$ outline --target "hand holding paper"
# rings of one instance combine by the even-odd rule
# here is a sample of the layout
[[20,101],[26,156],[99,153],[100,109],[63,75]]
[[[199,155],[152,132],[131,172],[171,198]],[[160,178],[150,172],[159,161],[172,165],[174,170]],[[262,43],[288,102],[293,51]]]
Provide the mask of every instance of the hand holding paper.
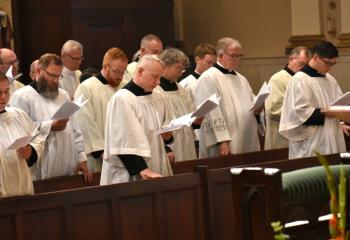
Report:
[[7,150],[16,150],[24,147],[28,144],[35,138],[40,134],[40,123],[36,129],[35,129],[31,135],[24,136],[17,139],[11,144],[7,148]]
[[13,76],[13,72],[12,74],[13,66],[11,65],[7,71],[6,74],[5,74],[8,79],[10,83],[22,76],[22,73],[17,74],[14,78]]
[[331,106],[335,106],[348,105],[350,104],[350,92],[347,92],[344,94],[333,102],[332,104],[331,102]]
[[156,131],[156,134],[160,134],[166,132],[172,131],[185,127],[189,127],[196,119],[197,118],[202,118],[211,111],[219,105],[220,98],[217,97],[216,94],[214,94],[204,101],[198,106],[196,111],[193,112],[180,117],[172,120],[169,125],[165,126],[163,126],[161,130]]
[[73,102],[68,101],[61,106],[52,117],[51,119],[56,120],[62,119],[66,119],[73,115],[76,112],[83,106],[87,103],[89,99],[88,99],[84,101],[84,98],[82,94],[79,98],[78,98]]
[[264,103],[267,98],[270,94],[271,93],[271,89],[270,85],[265,82],[264,82],[258,94],[255,98],[254,102],[250,110],[253,111],[254,111],[258,109],[263,106]]

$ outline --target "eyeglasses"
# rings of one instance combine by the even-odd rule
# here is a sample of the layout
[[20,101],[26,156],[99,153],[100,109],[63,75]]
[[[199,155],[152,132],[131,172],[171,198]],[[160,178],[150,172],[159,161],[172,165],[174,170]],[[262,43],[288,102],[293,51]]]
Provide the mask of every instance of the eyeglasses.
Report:
[[48,72],[46,69],[42,68],[41,69],[46,72],[48,76],[54,79],[58,79],[63,77],[63,75],[61,74],[58,75]]
[[330,67],[335,65],[337,62],[333,62],[325,59],[321,57],[320,58],[326,65]]
[[84,56],[76,57],[74,57],[66,53],[66,55],[74,61],[80,61],[84,60]]
[[243,56],[243,54],[233,54],[231,55],[225,52],[223,53],[225,54],[231,58],[236,60],[240,60]]

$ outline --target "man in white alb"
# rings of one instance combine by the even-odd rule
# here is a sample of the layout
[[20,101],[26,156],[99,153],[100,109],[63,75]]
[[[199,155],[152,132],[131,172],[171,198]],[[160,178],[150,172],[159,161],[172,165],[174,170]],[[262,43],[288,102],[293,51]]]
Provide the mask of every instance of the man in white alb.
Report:
[[48,53],[41,56],[38,63],[37,75],[37,79],[30,84],[16,91],[12,96],[10,100],[10,106],[17,107],[21,109],[28,114],[31,119],[38,124],[41,124],[40,131],[48,134],[45,144],[45,148],[42,160],[32,167],[32,170],[34,179],[45,179],[59,176],[72,175],[79,170],[83,171],[85,179],[88,183],[91,179],[91,175],[87,167],[86,156],[84,148],[82,135],[75,121],[75,114],[68,119],[52,120],[51,118],[54,114],[65,102],[70,101],[68,93],[58,87],[58,82],[62,69],[62,63],[60,57],[52,53]]
[[264,147],[265,150],[271,149],[284,148],[288,148],[288,140],[279,134],[279,126],[282,108],[283,101],[288,82],[291,80],[292,76],[297,72],[307,63],[310,58],[311,54],[308,48],[300,46],[292,50],[290,55],[288,64],[281,70],[276,73],[270,78],[269,83],[271,88],[271,92],[269,96],[266,100],[265,105],[266,125]]
[[140,60],[137,66],[134,78],[124,88],[119,90],[114,94],[109,102],[107,109],[104,156],[101,174],[101,185],[125,182],[140,179],[146,179],[172,175],[171,167],[166,155],[164,141],[171,141],[171,133],[166,133],[162,135],[156,135],[156,131],[168,122],[166,109],[164,103],[165,100],[162,94],[153,89],[158,85],[164,69],[163,65],[159,58],[155,55],[145,55]]
[[84,144],[88,159],[88,167],[92,172],[101,171],[102,166],[104,143],[104,136],[106,117],[107,106],[108,102],[114,93],[126,84],[122,79],[128,63],[126,54],[120,49],[115,47],[108,50],[104,55],[101,72],[95,76],[89,78],[79,85],[75,93],[75,99],[82,95],[89,100],[86,105],[83,106],[77,114],[78,123],[84,138]]
[[[161,60],[163,61],[165,66],[159,86],[156,89],[160,91],[164,95],[166,100],[165,103],[171,117],[171,119],[175,119],[190,113],[194,110],[192,98],[186,90],[177,83],[178,78],[181,76],[183,69],[187,66],[189,61],[187,56],[180,50],[173,48],[166,48],[160,55]],[[200,128],[201,119],[195,121],[191,127],[184,127],[173,132],[174,141],[170,146],[175,156],[175,161],[191,160],[196,159],[195,138],[193,128]],[[172,160],[169,156],[170,161]]]
[[193,100],[194,96],[195,89],[197,85],[197,81],[200,75],[206,70],[214,65],[216,61],[216,51],[214,46],[210,44],[206,43],[202,43],[204,44],[200,44],[195,48],[194,53],[194,58],[196,65],[194,70],[187,77],[182,80],[181,80],[179,84],[187,90],[191,95],[191,96]]
[[10,86],[9,81],[3,73],[0,73],[0,134],[1,132],[0,142],[0,198],[21,195],[34,194],[32,178],[29,167],[39,160],[43,150],[43,141],[38,137],[34,139],[27,145],[16,150],[8,150],[7,148],[17,139],[32,134],[35,128],[34,124],[25,112],[19,109],[7,106],[10,96]]
[[237,40],[230,38],[221,38],[217,44],[217,63],[202,74],[199,79],[195,94],[195,102],[197,106],[214,93],[221,98],[219,107],[210,112],[205,118],[200,128],[199,153],[200,158],[220,156],[254,151],[258,151],[260,148],[258,136],[258,123],[254,112],[250,110],[254,100],[254,95],[250,86],[246,78],[236,71],[239,65],[242,56],[241,49],[241,45]]
[[[19,66],[19,62],[16,55],[11,49],[5,48],[1,48],[0,51],[0,72],[4,74],[6,74],[9,68],[12,66],[12,75],[15,76],[18,74]],[[20,88],[24,87],[24,84],[23,84],[17,80],[14,80],[10,82],[10,95],[15,91]]]
[[[153,34],[149,34],[145,36],[141,39],[140,46],[140,51],[139,49],[140,54],[140,58],[145,55],[148,54],[152,54],[159,55],[163,50],[163,46],[162,42],[158,36]],[[124,76],[124,80],[129,81],[133,78],[136,69],[137,63],[139,61],[134,61],[127,65],[128,66]]]
[[315,44],[312,57],[307,65],[304,66],[300,71],[295,74],[288,84],[283,102],[281,120],[279,130],[281,135],[289,140],[289,158],[298,158],[311,156],[315,155],[314,151],[316,150],[323,154],[331,154],[345,151],[345,142],[341,124],[339,120],[322,111],[330,106],[332,102],[341,96],[342,92],[335,78],[329,72],[336,63],[338,55],[337,48],[331,43],[326,41],[322,41]]
[[59,82],[59,87],[68,92],[69,95],[73,100],[75,91],[80,82],[79,77],[80,79],[81,72],[79,69],[82,62],[84,58],[83,55],[83,46],[77,41],[73,40],[69,40],[63,44],[61,51],[61,57],[63,65],[62,73]]

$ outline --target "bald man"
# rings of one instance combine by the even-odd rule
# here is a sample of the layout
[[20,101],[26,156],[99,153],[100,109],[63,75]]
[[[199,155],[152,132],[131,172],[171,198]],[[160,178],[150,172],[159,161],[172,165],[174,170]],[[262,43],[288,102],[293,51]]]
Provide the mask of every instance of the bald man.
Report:
[[[1,48],[0,51],[0,72],[4,74],[6,74],[11,65],[12,67],[13,65],[12,74],[14,76],[16,76],[18,74],[19,66],[19,62],[16,55],[11,49],[5,48]],[[24,87],[24,84],[16,80],[14,80],[10,82],[10,94],[11,94],[18,89]]]

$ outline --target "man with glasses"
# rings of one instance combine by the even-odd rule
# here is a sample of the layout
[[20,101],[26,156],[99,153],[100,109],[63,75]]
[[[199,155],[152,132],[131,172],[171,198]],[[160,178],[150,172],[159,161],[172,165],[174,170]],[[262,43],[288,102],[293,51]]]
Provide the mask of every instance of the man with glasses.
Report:
[[[12,75],[15,76],[18,74],[19,66],[19,62],[16,55],[11,49],[5,48],[1,48],[0,51],[0,72],[4,74],[6,74],[11,65],[12,67],[13,65],[12,71]],[[18,89],[24,87],[24,84],[16,80],[14,80],[10,82],[10,94],[11,94]]]
[[215,94],[221,98],[219,107],[210,112],[204,119],[200,129],[199,144],[199,157],[202,158],[220,156],[239,153],[255,151],[260,149],[258,134],[258,123],[254,112],[250,110],[254,100],[254,95],[250,86],[246,78],[236,71],[242,58],[241,45],[237,40],[230,38],[223,38],[218,41],[216,49],[217,53],[217,61],[215,65],[204,72],[199,78],[195,93],[195,102],[197,106],[203,101],[213,94]]
[[89,78],[79,85],[75,93],[75,99],[82,95],[87,99],[89,99],[89,102],[81,108],[81,110],[77,113],[78,117],[78,122],[84,138],[84,144],[88,159],[88,166],[91,171],[101,171],[102,165],[105,134],[105,128],[107,104],[114,93],[125,85],[127,82],[122,79],[128,63],[126,54],[120,49],[115,47],[108,50],[104,55],[101,72],[95,76]]
[[309,60],[311,56],[310,50],[306,47],[301,46],[293,49],[290,54],[289,58],[288,63],[284,68],[276,73],[270,78],[269,83],[271,87],[271,93],[265,103],[266,123],[265,139],[264,144],[265,144],[264,149],[266,150],[271,149],[284,148],[288,148],[288,140],[279,134],[279,126],[283,101],[287,85],[290,80],[294,74],[300,70]]
[[58,83],[62,70],[62,62],[59,56],[51,53],[48,53],[41,56],[38,62],[36,81],[16,91],[13,95],[10,101],[10,105],[21,109],[26,112],[33,121],[40,125],[41,134],[47,134],[47,138],[45,144],[43,159],[32,167],[32,171],[34,180],[45,179],[59,176],[72,175],[79,171],[83,171],[86,183],[91,181],[91,175],[87,167],[86,156],[83,143],[83,137],[76,123],[75,114],[68,119],[52,120],[51,118],[54,114],[65,102],[70,101],[68,93],[58,87]]
[[[189,93],[176,82],[182,74],[184,69],[188,66],[189,61],[187,56],[180,50],[173,48],[168,48],[163,51],[160,56],[161,60],[163,61],[165,66],[159,86],[156,89],[160,91],[164,95],[166,100],[165,103],[172,119],[178,118],[184,115],[191,113],[193,110],[193,102]],[[180,161],[196,159],[195,138],[193,128],[199,128],[200,126],[201,120],[197,120],[192,127],[187,127],[174,131],[174,141],[170,146],[173,152],[175,158],[174,160],[170,150],[168,156],[170,161]]]
[[338,55],[337,48],[330,42],[326,41],[322,41],[315,44],[313,50],[313,54],[309,62],[298,72],[291,79],[287,87],[283,103],[280,126],[279,128],[280,134],[289,140],[289,158],[298,158],[311,156],[315,155],[314,151],[316,150],[323,154],[331,154],[346,151],[344,137],[341,125],[339,120],[322,111],[330,106],[332,102],[341,96],[342,92],[335,78],[329,72],[336,63]]
[[73,99],[75,91],[80,82],[80,78],[81,72],[79,69],[82,62],[84,58],[83,55],[83,46],[78,41],[72,40],[67,40],[62,47],[61,52],[61,56],[63,65],[62,76],[59,81],[59,87],[67,91],[72,99]]

